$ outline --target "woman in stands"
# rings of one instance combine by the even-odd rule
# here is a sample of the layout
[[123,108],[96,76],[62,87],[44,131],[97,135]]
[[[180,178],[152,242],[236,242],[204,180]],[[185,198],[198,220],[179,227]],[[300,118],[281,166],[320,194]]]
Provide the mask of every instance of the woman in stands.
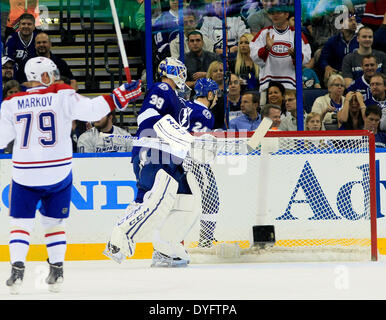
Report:
[[224,109],[224,101],[223,97],[224,91],[224,74],[223,63],[219,61],[213,61],[209,66],[207,72],[207,78],[214,80],[217,84],[219,88],[218,98],[217,102],[210,110],[212,113],[215,120],[214,129],[227,129],[228,125],[227,126],[226,119]]
[[317,113],[313,112],[310,112],[307,116],[305,122],[305,130],[312,131],[317,131],[322,130],[322,126],[321,115]]
[[364,124],[365,113],[366,107],[362,94],[358,92],[351,91],[347,93],[343,107],[338,112],[337,116],[339,129],[344,130],[358,130],[363,128]]
[[245,33],[240,37],[238,50],[236,59],[234,64],[230,66],[231,71],[237,75],[238,75],[242,82],[242,90],[257,90],[259,86],[259,81],[258,83],[259,75],[259,68],[257,64],[253,62],[250,56],[250,50],[249,43],[253,40],[253,35],[249,33]]
[[283,119],[287,114],[287,112],[284,99],[285,91],[285,87],[279,82],[274,81],[270,81],[267,91],[267,103],[277,105],[281,107],[281,118]]
[[326,127],[326,129],[338,129],[337,116],[337,112],[343,107],[345,99],[343,95],[345,88],[345,84],[344,80],[342,76],[338,74],[334,74],[329,77],[327,85],[328,89],[328,93],[320,97],[316,98],[312,106],[311,111],[321,114],[322,118],[322,121]]

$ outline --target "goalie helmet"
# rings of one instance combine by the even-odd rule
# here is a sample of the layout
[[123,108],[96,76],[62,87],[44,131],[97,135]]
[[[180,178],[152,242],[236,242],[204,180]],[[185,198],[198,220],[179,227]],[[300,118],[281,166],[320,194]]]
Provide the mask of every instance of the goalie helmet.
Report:
[[172,80],[173,80],[177,87],[181,90],[184,88],[186,79],[187,77],[187,69],[185,65],[180,61],[174,58],[170,57],[169,57],[160,62],[160,63],[158,67],[158,72],[160,77],[166,77]]
[[197,80],[194,89],[195,93],[197,97],[207,97],[209,92],[211,92],[212,91],[215,95],[219,89],[218,84],[213,80],[209,78],[201,78]]
[[[56,80],[60,80],[60,73],[56,65],[53,61],[48,58],[44,57],[36,57],[28,60],[25,66],[24,70],[28,81],[35,81],[39,82],[45,86],[49,86]],[[51,81],[47,84],[42,81],[42,76],[46,72],[47,72]]]

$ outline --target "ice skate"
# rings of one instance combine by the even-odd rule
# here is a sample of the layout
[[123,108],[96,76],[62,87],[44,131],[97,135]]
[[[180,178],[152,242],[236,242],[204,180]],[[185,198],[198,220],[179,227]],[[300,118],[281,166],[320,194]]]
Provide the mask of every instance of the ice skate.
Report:
[[158,251],[154,250],[153,253],[152,258],[152,262],[151,267],[167,267],[171,268],[182,267],[187,267],[190,261],[188,260],[182,259],[178,257],[171,257],[162,253]]
[[106,247],[104,251],[103,252],[104,255],[118,263],[120,263],[127,257],[121,252],[120,248],[114,245],[109,241],[106,245]]
[[49,291],[54,292],[60,292],[62,288],[62,284],[64,279],[63,276],[63,263],[61,262],[52,264],[48,261],[50,268],[49,274],[47,278],[46,277],[46,282],[48,285]]
[[23,262],[16,262],[12,264],[11,277],[6,281],[6,285],[10,288],[10,293],[13,294],[18,294],[20,293],[20,289],[23,279],[24,275],[25,267]]

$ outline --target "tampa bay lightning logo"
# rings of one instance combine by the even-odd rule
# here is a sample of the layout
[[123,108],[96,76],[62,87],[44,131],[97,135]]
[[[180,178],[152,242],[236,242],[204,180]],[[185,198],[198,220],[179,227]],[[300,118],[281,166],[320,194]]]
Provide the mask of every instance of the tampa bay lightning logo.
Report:
[[190,115],[193,110],[192,109],[188,107],[183,107],[185,108],[181,108],[179,115],[179,124],[184,128],[188,129],[190,126]]

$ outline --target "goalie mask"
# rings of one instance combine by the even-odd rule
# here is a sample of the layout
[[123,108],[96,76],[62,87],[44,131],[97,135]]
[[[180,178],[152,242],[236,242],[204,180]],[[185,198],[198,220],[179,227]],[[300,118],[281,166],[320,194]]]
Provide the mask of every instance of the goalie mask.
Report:
[[158,67],[158,73],[160,77],[166,77],[172,80],[173,80],[176,85],[180,90],[184,90],[186,78],[187,78],[187,69],[185,65],[180,61],[174,58],[169,57],[160,62],[160,63]]
[[[57,67],[53,61],[47,58],[43,57],[36,57],[28,60],[25,66],[25,70],[26,77],[28,81],[36,81],[47,87],[51,85],[55,81],[60,79],[60,73]],[[50,79],[50,83],[44,83],[42,79],[42,74],[47,73]]]

